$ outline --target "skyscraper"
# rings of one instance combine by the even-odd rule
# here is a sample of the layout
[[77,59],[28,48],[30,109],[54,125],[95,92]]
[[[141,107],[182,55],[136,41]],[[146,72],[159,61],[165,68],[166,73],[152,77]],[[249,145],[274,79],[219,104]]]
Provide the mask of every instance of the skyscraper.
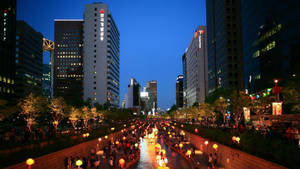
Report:
[[16,0],[8,0],[4,1],[0,1],[0,10],[1,11],[0,18],[1,23],[0,26],[0,82],[0,97],[10,98],[14,95],[15,91],[15,76],[16,72],[15,61],[17,56],[15,52],[16,48]]
[[146,84],[146,86],[149,90],[150,94],[150,98],[152,105],[153,106],[151,106],[154,111],[158,110],[157,109],[157,81],[155,80],[150,80],[152,81],[148,81]]
[[60,96],[66,99],[78,99],[83,97],[83,54],[82,50],[83,46],[83,40],[82,35],[83,27],[82,29],[83,20],[77,19],[76,20],[72,19],[55,19],[55,34],[54,65],[54,96]]
[[220,87],[224,88],[228,88],[241,89],[243,86],[242,42],[241,37],[241,11],[240,0],[206,0],[207,33],[208,57],[208,93],[211,93]]
[[241,2],[242,10],[242,26],[244,69],[244,78],[245,88],[249,90],[249,93],[253,93],[265,90],[265,89],[270,88],[274,85],[273,81],[276,77],[282,81],[290,77],[299,76],[300,68],[300,31],[300,10],[299,12],[300,1],[294,1],[290,0],[286,1],[282,0],[254,0],[248,1],[244,0]]
[[23,21],[17,21],[16,36],[16,76],[15,93],[18,98],[27,96],[29,93],[33,93],[42,94],[42,81],[43,59],[43,37],[41,33],[36,31],[29,25]]
[[83,23],[84,35],[83,41],[84,43],[84,61],[83,59],[84,67],[84,78],[83,82],[84,92],[84,100],[91,98],[93,103],[97,103],[102,104],[109,102],[112,106],[119,107],[119,76],[120,46],[119,31],[109,10],[107,4],[101,3],[93,3],[85,6],[84,17],[84,25]]
[[130,82],[128,86],[128,91],[127,95],[126,106],[124,107],[134,109],[136,110],[139,110],[140,102],[140,86],[138,82],[133,78],[130,78]]
[[206,32],[206,27],[204,26],[198,26],[194,34],[194,36],[183,57],[184,79],[185,94],[186,102],[186,106],[190,106],[197,102],[197,103],[204,102],[205,98],[207,95],[207,63]]
[[178,75],[176,81],[176,106],[179,107],[183,107],[183,75]]

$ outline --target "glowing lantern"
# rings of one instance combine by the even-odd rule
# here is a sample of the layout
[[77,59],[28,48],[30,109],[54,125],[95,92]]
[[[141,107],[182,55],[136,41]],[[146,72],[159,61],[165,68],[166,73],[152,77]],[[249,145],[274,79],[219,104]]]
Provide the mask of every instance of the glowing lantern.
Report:
[[125,135],[122,139],[122,140],[126,140],[126,139]]
[[236,136],[233,136],[232,138],[232,142],[233,140],[235,143],[236,139]]
[[204,143],[205,145],[209,145],[207,144],[210,142],[206,141]]
[[155,146],[156,148],[161,149],[161,145],[157,143]]
[[89,133],[86,133],[86,137],[89,137]]
[[181,125],[182,129],[184,126],[185,125]]
[[113,127],[112,126],[111,131],[114,131],[116,129]]
[[135,143],[135,147],[138,147],[138,143]]
[[166,154],[166,151],[163,149],[161,150],[162,154]]
[[99,143],[102,139],[100,138],[98,138]]
[[114,142],[116,143],[117,146],[119,143],[119,141]]
[[26,161],[26,165],[27,164],[29,169],[31,168],[31,164],[32,166],[35,162],[34,159],[30,158],[29,157]]
[[196,127],[195,129],[195,133],[198,133],[198,129]]
[[191,150],[187,150],[186,155],[190,157],[191,153],[192,154]]
[[239,144],[240,141],[240,137],[236,137],[236,140]]
[[80,167],[83,163],[82,160],[77,160],[76,162],[76,166]]
[[218,145],[217,144],[213,144],[213,148],[216,150],[218,147]]
[[167,133],[170,134],[170,131]]
[[108,139],[108,136],[106,134],[105,139]]
[[124,127],[126,127],[126,124],[124,124]]
[[85,132],[82,136],[84,139],[86,136]]
[[179,147],[182,148],[183,146],[182,142],[181,144],[180,142]]
[[169,138],[172,138],[172,135],[169,135]]
[[122,157],[119,161],[119,163],[122,169],[124,167],[125,161]]
[[160,160],[161,158],[160,154],[159,156],[158,154],[156,157],[156,160]]

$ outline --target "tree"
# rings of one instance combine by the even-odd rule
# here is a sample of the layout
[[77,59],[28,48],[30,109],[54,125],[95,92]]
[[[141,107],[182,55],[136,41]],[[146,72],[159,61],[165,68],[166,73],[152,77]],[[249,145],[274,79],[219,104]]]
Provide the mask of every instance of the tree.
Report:
[[214,117],[215,115],[213,111],[213,107],[208,103],[203,102],[201,103],[200,104],[198,108],[198,116],[203,117],[205,118],[206,124],[207,126],[208,124],[208,118],[210,117]]
[[81,113],[81,117],[83,120],[84,128],[88,129],[89,126],[88,125],[89,120],[93,118],[93,115],[90,110],[87,106],[83,106],[82,109]]
[[267,112],[271,110],[271,106],[272,100],[275,98],[271,96],[265,96],[267,97],[262,97],[258,99],[253,100],[251,103],[250,107],[255,114],[258,115],[258,119],[260,120],[262,115],[267,113]]
[[292,105],[292,109],[291,110],[296,112],[300,112],[300,78],[298,77],[296,77],[289,80],[285,80],[287,81],[283,84],[282,90],[283,102],[284,104],[288,104]]
[[24,117],[26,124],[26,125],[30,132],[32,132],[32,128],[33,126],[36,122],[36,118],[38,115],[38,113],[41,108],[38,103],[38,99],[39,98],[35,97],[31,92],[28,96],[23,99],[22,98],[18,104],[21,109],[21,113]]
[[75,129],[78,122],[80,118],[80,110],[78,108],[72,107],[71,108],[69,117],[69,121],[70,120],[73,127]]
[[245,107],[247,107],[251,109],[250,107],[251,105],[250,97],[242,91],[234,91],[230,100],[231,100],[231,107],[233,112],[233,116],[235,123],[235,124],[237,128],[239,124],[242,119],[244,110],[242,109]]
[[49,105],[51,117],[52,117],[52,123],[56,131],[58,126],[62,119],[63,120],[66,116],[66,112],[67,106],[62,97],[57,97],[59,98],[53,98],[51,101],[50,105]]
[[214,104],[215,108],[215,110],[219,111],[223,116],[223,124],[225,124],[226,117],[227,113],[227,107],[228,105],[226,99],[222,98],[224,97],[220,97],[216,100],[215,100]]

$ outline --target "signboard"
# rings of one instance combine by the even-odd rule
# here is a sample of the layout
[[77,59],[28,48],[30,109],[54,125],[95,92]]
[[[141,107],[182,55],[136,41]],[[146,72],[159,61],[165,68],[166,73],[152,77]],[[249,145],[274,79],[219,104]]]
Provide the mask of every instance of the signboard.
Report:
[[282,102],[273,102],[272,105],[272,115],[282,115]]

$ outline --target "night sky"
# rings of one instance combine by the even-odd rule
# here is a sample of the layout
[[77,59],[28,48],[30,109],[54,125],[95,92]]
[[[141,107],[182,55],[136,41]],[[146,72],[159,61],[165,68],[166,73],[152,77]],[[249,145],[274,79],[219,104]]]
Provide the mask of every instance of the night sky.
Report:
[[[105,0],[101,1],[107,3],[118,28],[120,32],[120,101],[124,98],[130,78],[133,77],[140,83],[141,88],[150,80],[158,80],[158,106],[164,110],[176,103],[176,79],[177,75],[182,74],[182,63],[181,58],[185,50],[188,46],[198,25],[206,25],[205,4],[205,0]],[[42,33],[44,37],[54,41],[54,19],[83,19],[84,5],[100,1],[88,0],[17,0],[17,20],[24,20],[36,30]],[[44,63],[49,63],[49,54],[45,54]]]

